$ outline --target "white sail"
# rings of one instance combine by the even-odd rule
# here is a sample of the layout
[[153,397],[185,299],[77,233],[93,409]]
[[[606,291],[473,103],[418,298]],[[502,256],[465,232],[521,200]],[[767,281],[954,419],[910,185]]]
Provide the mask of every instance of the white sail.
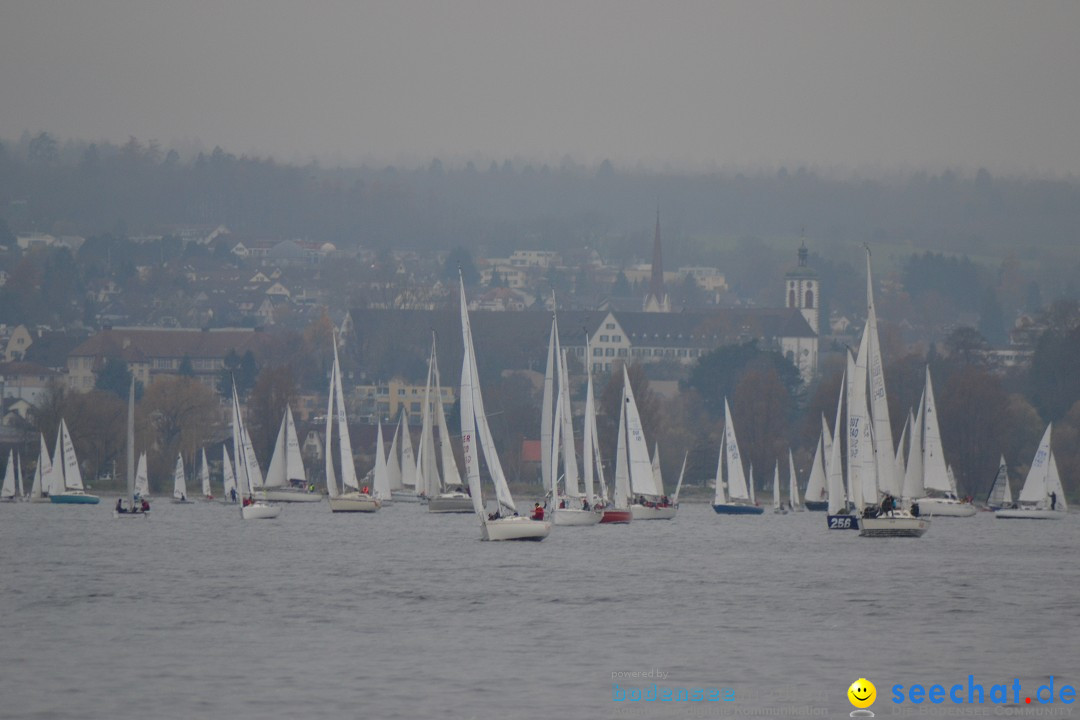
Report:
[[126,463],[125,463],[128,510],[132,512],[136,511],[136,476],[134,447],[135,443],[134,434],[135,390],[134,378],[132,378],[129,390],[129,397],[126,434]]
[[824,443],[824,432],[819,435],[816,445],[810,473],[805,493],[805,500],[811,502],[820,502],[827,499],[825,461],[827,450]]
[[664,495],[663,482],[659,456],[659,450],[658,443],[654,443],[654,451],[651,460],[652,475],[653,475],[656,494],[662,496]]
[[407,412],[403,406],[401,410],[401,466],[402,484],[405,490],[416,490],[416,462],[409,427]]
[[174,469],[174,486],[173,495],[174,499],[186,499],[187,495],[186,486],[186,476],[182,456],[178,454],[177,460]]
[[1049,495],[1048,483],[1051,449],[1052,422],[1046,428],[1030,467],[1019,497],[1020,503],[1044,505]]
[[[838,514],[845,506],[847,501],[844,484],[844,480],[841,456],[841,439],[843,412],[843,404],[846,393],[846,381],[847,375],[845,371],[841,384],[834,423],[833,440],[829,449],[829,457],[825,465],[828,469],[827,474],[828,502],[827,513],[833,515]],[[848,356],[850,362],[850,352]]]
[[52,473],[51,469],[52,463],[43,434],[39,434],[39,457],[32,482],[30,494],[31,499],[35,499],[42,498],[45,493],[49,491],[49,482]]
[[[549,466],[551,470],[551,485],[545,488],[545,492],[551,495],[554,501],[558,501],[559,493],[558,489],[559,471],[559,458],[562,448],[562,426],[563,400],[561,394],[558,393],[553,418],[553,428],[550,452]],[[557,507],[559,503],[555,502],[552,507]]]
[[307,478],[301,451],[291,407],[287,404],[285,417],[286,423],[285,443],[286,465],[286,476],[289,481],[297,481],[306,486]]
[[[828,462],[828,458],[831,457],[831,450],[834,439],[834,434],[832,433],[823,413],[821,417],[823,448],[823,466]],[[842,381],[841,386],[841,392],[843,392],[844,385]]]
[[622,397],[620,403],[620,413],[617,441],[613,497],[613,504],[616,509],[627,509],[629,505],[630,492],[629,465],[627,454],[626,431],[626,386],[624,385]]
[[0,499],[9,500],[14,499],[16,495],[15,468],[14,452],[9,449],[9,455],[2,486],[0,486]]
[[922,442],[923,446],[923,484],[925,489],[952,494],[954,490],[948,476],[947,466],[943,453],[939,426],[929,368],[927,365],[925,383],[925,407]]
[[562,406],[562,412],[558,421],[562,422],[561,432],[563,456],[564,478],[564,487],[567,495],[579,499],[582,495],[577,462],[572,420],[572,410],[569,392],[569,378],[564,351],[559,351],[559,393]]
[[254,451],[252,442],[248,431],[246,425],[242,423],[242,442],[244,453],[246,479],[252,491],[264,488],[264,480]]
[[[516,507],[505,478],[488,424],[478,380],[478,374],[463,280],[460,284],[460,306],[464,349],[462,380],[462,440],[466,455],[466,466],[474,507],[483,516],[483,503],[480,491],[477,446],[483,454],[496,491],[496,496],[501,510],[516,514]],[[469,402],[465,402],[466,392],[469,396]]]
[[1052,509],[1062,512],[1067,512],[1068,508],[1055,457],[1051,449],[1048,467],[1046,488],[1048,498],[1052,498]]
[[375,497],[382,501],[389,501],[391,498],[391,491],[389,481],[389,475],[386,461],[384,444],[381,423],[381,421],[378,425],[375,449],[376,456],[373,477],[373,488]]
[[779,511],[781,508],[780,483],[779,476],[779,465],[777,460],[774,466],[774,475],[772,489],[772,503],[774,511]]
[[63,427],[58,427],[56,439],[49,467],[49,476],[46,478],[45,489],[49,495],[65,493],[64,474]]
[[395,425],[395,430],[387,457],[387,468],[390,487],[392,491],[399,491],[403,490],[401,465],[400,466],[398,447],[398,438],[400,434],[400,423]]
[[749,464],[749,469],[747,478],[747,482],[749,493],[750,504],[756,505],[755,486],[753,467],[752,460]]
[[336,498],[340,493],[334,468],[334,457],[332,451],[332,437],[335,414],[334,406],[335,402],[336,379],[338,372],[337,358],[335,353],[335,361],[332,368],[328,393],[328,406],[326,416],[324,436],[324,473],[329,498]]
[[721,446],[718,456],[716,472],[714,484],[714,497],[713,504],[718,505],[727,504],[726,485],[723,470],[726,453],[726,429],[724,434],[721,438]]
[[789,447],[789,504],[793,511],[802,508],[802,503],[799,496],[796,473],[794,465],[792,452]]
[[286,419],[283,415],[277,436],[270,464],[264,482],[265,488],[279,488],[287,486],[286,467]]
[[541,412],[541,426],[540,430],[541,480],[546,491],[551,492],[554,486],[554,480],[557,469],[552,467],[553,445],[553,425],[554,421],[552,407],[555,399],[554,390],[554,371],[556,354],[557,334],[557,320],[553,314],[543,388]]
[[987,505],[991,507],[1002,508],[1008,507],[1012,504],[1013,500],[1012,494],[1008,478],[1008,470],[1003,454],[1000,459],[998,471],[992,484],[991,488],[987,501]]
[[863,335],[869,335],[869,355],[867,359],[867,368],[870,392],[868,400],[873,428],[872,434],[876,459],[877,487],[881,492],[901,497],[901,478],[895,477],[895,458],[894,441],[891,426],[883,368],[883,362],[878,334],[876,313],[873,298],[870,251],[866,248],[868,320]]
[[62,418],[61,422],[63,469],[64,474],[63,485],[70,490],[83,490],[84,488],[78,461],[70,434],[65,422]]
[[435,411],[438,430],[442,468],[442,488],[460,487],[462,483],[461,476],[457,467],[449,432],[446,425],[445,410],[442,396],[440,375],[438,367],[437,355],[433,347],[435,386]]
[[[912,426],[913,422],[909,411],[909,417],[902,430],[901,437],[894,456],[893,467],[893,476],[903,488],[906,472],[906,466],[904,453],[909,429]],[[895,497],[901,497],[902,494]]]
[[226,499],[232,499],[233,491],[237,491],[237,483],[227,449],[223,445],[223,492]]
[[583,434],[583,482],[586,494],[591,503],[595,502],[595,495],[594,474],[598,481],[601,499],[607,501],[607,491],[603,476],[603,470],[599,454],[599,447],[596,431],[596,421],[591,370],[591,362],[589,358],[589,339],[586,333],[586,397]]
[[725,397],[725,414],[724,445],[726,449],[727,487],[728,496],[732,502],[739,501],[749,501],[751,497],[747,489],[746,479],[738,446],[732,416],[728,402]]
[[[136,469],[135,480],[135,490],[138,495],[142,497],[148,497],[150,493],[149,488],[147,464],[147,457],[145,452],[140,453]],[[231,477],[231,467],[227,465],[230,477]],[[228,462],[227,453],[224,459]]]
[[674,493],[671,499],[671,503],[678,506],[679,496],[683,482],[688,456],[688,452],[685,452],[679,476]]
[[627,444],[631,493],[635,495],[657,496],[660,494],[656,487],[643,428],[626,367],[622,365],[626,400]]
[[26,496],[24,489],[25,466],[18,453],[16,455],[16,460],[18,465],[16,478],[17,486],[17,494],[20,498]]
[[858,355],[855,360],[853,375],[849,376],[848,399],[848,469],[850,477],[849,488],[857,507],[861,510],[867,504],[877,504],[877,488],[873,447],[872,443],[866,385],[867,381],[868,333],[864,332],[862,338]]
[[203,496],[207,498],[212,497],[209,468],[205,451],[205,447],[201,449],[201,460],[200,477]]
[[336,337],[334,343],[334,349],[335,367],[339,369],[335,374],[335,387],[336,409],[335,418],[338,428],[339,454],[342,484],[346,492],[361,490],[356,475],[354,458],[351,446],[340,366],[338,360]]
[[423,399],[421,417],[421,431],[417,461],[417,493],[429,497],[433,497],[439,493],[440,485],[435,450],[432,411],[432,395],[433,367],[435,359],[434,337],[429,358],[428,371]]
[[234,463],[238,494],[243,498],[248,498],[252,496],[252,486],[248,476],[248,464],[245,458],[245,452],[243,438],[244,434],[242,420],[236,388],[234,381],[232,396],[232,435],[234,454]]
[[909,443],[908,459],[905,470],[903,497],[911,499],[919,499],[926,495],[923,482],[924,470],[923,439],[924,435],[926,391],[924,387],[917,410],[912,422],[912,431]]

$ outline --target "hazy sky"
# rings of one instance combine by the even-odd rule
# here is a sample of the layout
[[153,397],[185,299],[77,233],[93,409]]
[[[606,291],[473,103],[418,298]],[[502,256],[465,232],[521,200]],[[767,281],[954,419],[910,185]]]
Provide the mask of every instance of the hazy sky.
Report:
[[594,0],[325,2],[249,2],[0,0],[0,138],[46,130],[65,138],[123,141],[130,135],[190,147],[195,143],[292,160],[361,161],[481,160],[521,157],[557,163],[565,154],[587,164],[609,157],[617,164],[706,168],[790,165],[869,170],[987,166],[993,172],[1080,174],[1080,2],[900,1],[599,2]]

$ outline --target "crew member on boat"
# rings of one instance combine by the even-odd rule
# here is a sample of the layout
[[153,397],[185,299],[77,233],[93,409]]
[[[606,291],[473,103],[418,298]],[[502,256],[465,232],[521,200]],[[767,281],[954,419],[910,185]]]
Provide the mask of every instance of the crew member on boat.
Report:
[[535,504],[531,518],[533,520],[542,521],[544,518],[544,511],[542,506],[537,502]]

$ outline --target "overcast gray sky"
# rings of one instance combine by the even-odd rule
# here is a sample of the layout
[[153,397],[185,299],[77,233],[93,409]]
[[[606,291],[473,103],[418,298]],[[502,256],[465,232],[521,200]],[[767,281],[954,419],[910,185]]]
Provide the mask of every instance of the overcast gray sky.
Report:
[[295,2],[96,1],[0,0],[0,137],[46,129],[64,138],[123,141],[130,135],[171,145],[195,143],[292,160],[397,162],[521,157],[557,163],[565,154],[580,162],[702,168],[812,165],[822,169],[879,170],[986,166],[993,172],[1080,174],[1080,2],[911,1],[785,2],[771,0],[692,2],[575,1]]

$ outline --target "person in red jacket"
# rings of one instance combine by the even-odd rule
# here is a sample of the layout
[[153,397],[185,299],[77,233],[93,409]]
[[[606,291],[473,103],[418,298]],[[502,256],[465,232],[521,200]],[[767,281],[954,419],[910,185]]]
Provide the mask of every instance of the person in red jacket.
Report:
[[531,519],[541,521],[544,519],[544,510],[539,503],[536,503],[532,514]]

